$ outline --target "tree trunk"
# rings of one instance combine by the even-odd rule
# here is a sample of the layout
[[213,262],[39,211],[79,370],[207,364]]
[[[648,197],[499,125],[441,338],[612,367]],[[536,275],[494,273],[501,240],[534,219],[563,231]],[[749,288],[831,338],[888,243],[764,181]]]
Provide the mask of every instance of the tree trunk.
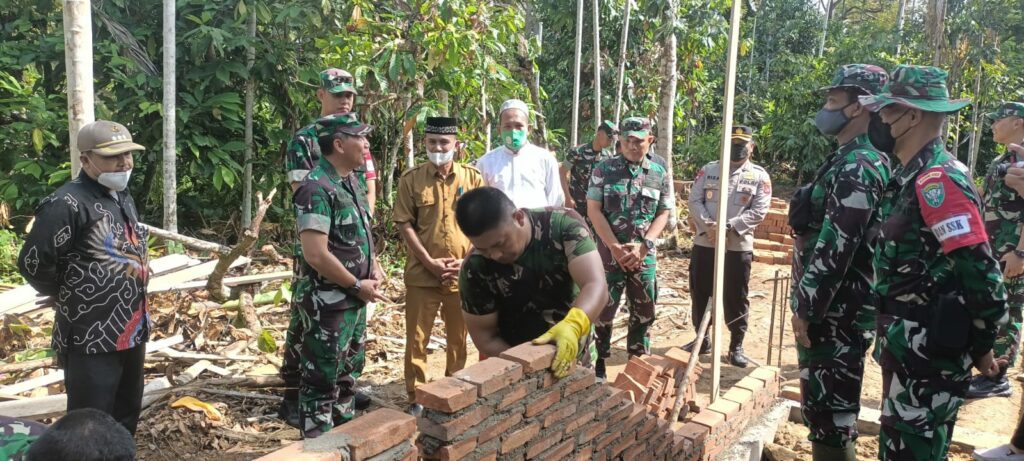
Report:
[[615,102],[614,120],[617,126],[620,121],[622,106],[622,98],[625,76],[625,68],[627,52],[628,37],[631,8],[631,0],[626,0],[624,6],[625,10],[623,26],[620,45],[620,55],[618,75],[618,83]]
[[674,191],[673,145],[674,111],[678,75],[677,68],[677,41],[674,26],[676,19],[676,0],[671,0],[667,6],[666,23],[671,30],[666,34],[663,45],[663,57],[662,80],[658,113],[657,147],[658,153],[666,160],[669,180],[668,197],[670,211],[667,229],[672,232],[677,225],[675,189]]
[[486,80],[481,83],[481,123],[485,131],[485,148],[488,153],[491,149],[491,129],[488,108],[488,102],[486,88]]
[[148,229],[150,236],[157,237],[166,240],[180,243],[184,246],[200,251],[204,251],[222,255],[230,253],[231,248],[217,243],[209,242],[196,238],[183,235],[160,228],[144,224],[141,224]]
[[933,66],[942,67],[943,54],[945,41],[945,24],[946,0],[930,0],[927,18],[928,22],[926,29],[928,41],[934,49],[933,60]]
[[239,301],[240,307],[239,314],[242,318],[246,327],[252,332],[254,336],[258,335],[262,332],[263,328],[256,311],[255,304],[252,295],[246,291],[242,291],[240,294]]
[[594,40],[593,44],[594,60],[594,115],[595,131],[602,121],[601,86],[601,67],[600,44],[600,18],[599,14],[600,6],[600,0],[593,0],[593,30]]
[[577,16],[576,33],[575,52],[574,81],[572,111],[571,147],[575,147],[578,143],[579,113],[580,85],[581,55],[582,51],[583,19],[584,4],[585,0],[577,0]]
[[519,37],[518,49],[520,74],[529,89],[536,127],[533,133],[532,142],[536,145],[547,148],[547,140],[546,119],[542,101],[539,80],[539,74],[535,70],[535,60],[530,57],[529,50],[529,41],[526,31],[534,24],[538,24],[531,3],[526,3],[526,12],[527,26]]
[[175,22],[175,0],[163,0],[163,71],[164,75],[163,90],[163,229],[177,233],[176,176],[176,115],[175,98],[176,86],[175,63],[176,59]]
[[982,125],[980,117],[982,109],[980,102],[980,97],[983,67],[981,61],[979,60],[975,77],[973,98],[974,104],[974,111],[972,117],[972,127],[971,142],[969,147],[968,162],[969,172],[973,177],[976,167],[982,132]]
[[243,228],[248,228],[252,221],[252,161],[254,148],[253,143],[253,119],[255,83],[251,74],[255,59],[254,43],[256,34],[256,6],[254,1],[250,7],[250,14],[248,23],[249,41],[246,48],[247,69],[250,74],[246,82],[245,103],[245,126],[244,139],[245,145],[243,183],[243,197],[241,211],[241,223]]
[[824,8],[824,23],[820,42],[817,54],[817,57],[822,57],[824,49],[828,31],[828,29],[832,13],[832,8],[833,4],[832,0],[827,0],[827,3],[823,4]]
[[902,48],[903,30],[906,7],[907,0],[899,0],[898,13],[897,11],[895,38],[896,45],[895,54],[897,58],[900,56]]
[[260,226],[265,215],[277,191],[275,187],[264,200],[261,192],[257,195],[261,203],[251,224],[240,237],[238,242],[229,253],[220,257],[213,271],[209,276],[206,287],[211,299],[220,302],[225,302],[230,296],[230,291],[223,285],[223,279],[231,265],[237,258],[249,252],[258,239]]
[[64,0],[63,9],[68,106],[69,138],[71,170],[71,178],[76,177],[81,167],[77,142],[77,134],[81,127],[95,120],[93,81],[91,0]]
[[440,115],[445,117],[449,116],[449,95],[448,91],[442,90],[438,90],[438,100],[440,104]]

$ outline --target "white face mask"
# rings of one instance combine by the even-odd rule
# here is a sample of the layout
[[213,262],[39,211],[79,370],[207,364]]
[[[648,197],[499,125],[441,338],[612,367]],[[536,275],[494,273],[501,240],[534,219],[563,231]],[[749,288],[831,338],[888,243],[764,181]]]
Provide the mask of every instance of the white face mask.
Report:
[[132,170],[128,170],[121,172],[111,172],[99,173],[96,181],[114,191],[119,192],[125,190],[128,184]]
[[449,163],[453,161],[454,155],[454,149],[446,152],[428,152],[427,154],[430,161],[437,166],[441,166]]

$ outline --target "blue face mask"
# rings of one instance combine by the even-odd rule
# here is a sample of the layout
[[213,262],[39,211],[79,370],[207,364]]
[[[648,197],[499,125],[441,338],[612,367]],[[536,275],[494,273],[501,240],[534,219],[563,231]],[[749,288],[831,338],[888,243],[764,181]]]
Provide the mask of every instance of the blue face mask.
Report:
[[845,113],[846,108],[853,104],[853,101],[840,109],[834,110],[820,109],[817,114],[814,121],[815,125],[823,135],[834,136],[840,133],[851,120]]

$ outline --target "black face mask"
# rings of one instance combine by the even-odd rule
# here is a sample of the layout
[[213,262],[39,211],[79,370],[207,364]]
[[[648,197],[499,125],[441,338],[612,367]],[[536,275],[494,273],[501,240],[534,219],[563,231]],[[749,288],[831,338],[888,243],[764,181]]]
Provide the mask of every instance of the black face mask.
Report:
[[[867,132],[869,139],[874,147],[880,151],[890,154],[894,151],[896,140],[910,129],[906,130],[899,136],[893,136],[891,133],[891,124],[883,122],[878,112],[874,112],[870,114],[870,120]],[[909,108],[895,120],[894,123],[901,119],[909,112]]]
[[746,144],[732,144],[731,149],[731,161],[737,162],[745,160],[749,157],[750,151]]
[[835,110],[820,109],[816,115],[814,122],[816,126],[823,135],[834,136],[840,133],[848,124],[852,119],[845,114],[845,109],[854,103],[855,101]]

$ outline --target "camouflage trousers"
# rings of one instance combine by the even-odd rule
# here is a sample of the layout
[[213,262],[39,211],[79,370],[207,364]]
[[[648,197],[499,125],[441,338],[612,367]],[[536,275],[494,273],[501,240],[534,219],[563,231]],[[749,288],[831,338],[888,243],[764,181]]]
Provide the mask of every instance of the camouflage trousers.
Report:
[[649,254],[645,258],[639,270],[632,272],[625,272],[617,265],[605,264],[607,282],[609,290],[608,302],[601,314],[595,327],[598,357],[607,359],[611,354],[612,325],[621,302],[622,295],[625,294],[629,305],[629,318],[627,330],[627,353],[634,356],[650,354],[650,339],[649,330],[655,318],[655,303],[657,298],[656,259],[655,254]]
[[808,334],[812,346],[807,347],[797,344],[798,357],[800,370],[801,407],[804,422],[810,430],[808,440],[843,449],[857,437],[857,419],[860,409],[860,400],[866,353],[872,341],[874,333],[857,328],[854,323],[837,315],[827,315],[822,322],[808,325]]
[[299,405],[302,418],[303,434],[304,438],[313,438],[329,431],[335,426],[351,420],[354,416],[355,381],[361,373],[364,363],[366,327],[366,306],[353,309],[316,309],[305,304],[300,311],[305,328],[300,347],[300,359],[301,379],[299,389]]
[[1005,281],[1005,286],[1007,290],[1007,305],[1009,313],[1009,321],[999,328],[993,348],[995,357],[1008,356],[1010,368],[1014,365],[1019,350],[1022,326],[1022,308],[1024,308],[1024,277],[1017,277]]
[[972,360],[967,353],[954,356],[933,355],[925,349],[928,339],[928,330],[920,323],[880,312],[878,317],[877,340],[874,355],[882,369],[883,393],[879,455],[880,460],[938,460],[946,458],[958,412],[964,401],[971,373]]

